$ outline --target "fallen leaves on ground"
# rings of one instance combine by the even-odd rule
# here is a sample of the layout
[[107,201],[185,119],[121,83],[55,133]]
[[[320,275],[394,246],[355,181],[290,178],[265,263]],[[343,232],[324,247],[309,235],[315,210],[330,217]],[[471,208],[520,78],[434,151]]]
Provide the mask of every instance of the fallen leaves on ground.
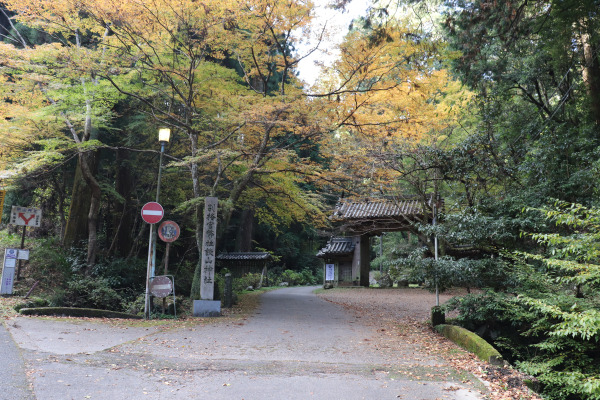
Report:
[[[433,330],[427,322],[431,307],[436,304],[434,295],[421,289],[379,289],[354,288],[350,289],[336,289],[320,292],[319,296],[334,303],[341,305],[364,319],[366,323],[375,327],[380,342],[385,342],[385,345],[400,348],[412,347],[434,357],[440,357],[455,370],[468,372],[480,379],[486,386],[489,392],[487,395],[490,400],[542,400],[540,396],[530,391],[524,383],[525,375],[510,367],[495,367],[478,359],[475,355],[465,351]],[[443,302],[460,293],[442,295],[439,301]],[[452,391],[452,385],[447,389]],[[378,343],[378,347],[385,346]]]

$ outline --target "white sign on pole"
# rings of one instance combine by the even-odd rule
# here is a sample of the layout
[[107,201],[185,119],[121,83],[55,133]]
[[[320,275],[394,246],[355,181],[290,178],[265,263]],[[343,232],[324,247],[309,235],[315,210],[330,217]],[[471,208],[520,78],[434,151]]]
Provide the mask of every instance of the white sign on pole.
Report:
[[41,222],[42,210],[38,208],[30,208],[17,206],[13,206],[11,212],[10,220],[9,223],[15,225],[22,226],[35,227],[39,227]]
[[1,282],[0,287],[0,295],[8,295],[12,294],[13,288],[14,278],[15,272],[16,260],[18,253],[18,249],[6,249],[5,251],[2,274]]
[[29,250],[27,249],[19,249],[17,259],[22,260],[29,260]]
[[205,200],[204,225],[203,232],[203,248],[201,264],[201,281],[200,294],[201,300],[214,300],[214,285],[215,263],[216,236],[218,199],[215,197],[207,197]]
[[325,280],[328,281],[332,281],[335,279],[334,276],[335,265],[333,264],[326,264],[326,276]]

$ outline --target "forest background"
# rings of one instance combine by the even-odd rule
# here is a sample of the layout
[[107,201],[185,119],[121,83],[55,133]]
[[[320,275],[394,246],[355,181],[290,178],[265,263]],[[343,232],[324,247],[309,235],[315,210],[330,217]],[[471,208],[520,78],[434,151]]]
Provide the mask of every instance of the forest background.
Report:
[[[430,197],[445,199],[437,225],[413,224],[410,237],[387,233],[374,250],[373,267],[381,271],[381,282],[407,279],[442,289],[453,286],[481,289],[449,305],[460,311],[458,322],[494,343],[515,366],[537,377],[545,397],[556,399],[600,399],[599,245],[600,119],[599,1],[592,0],[485,0],[375,1],[360,19],[354,20],[332,65],[323,65],[321,77],[311,86],[298,79],[298,62],[320,50],[329,30],[313,24],[313,4],[298,0],[155,0],[124,2],[109,0],[3,0],[0,52],[0,178],[7,193],[2,221],[7,222],[11,205],[43,208],[43,226],[27,233],[36,247],[23,282],[38,281],[49,302],[71,305],[82,300],[122,309],[134,306],[143,290],[148,225],[140,219],[140,207],[155,197],[158,168],[158,128],[169,127],[173,136],[166,149],[160,200],[169,219],[179,222],[183,234],[172,246],[170,262],[179,293],[197,298],[204,196],[219,197],[218,252],[270,250],[279,262],[273,273],[295,273],[308,282],[322,271],[315,254],[332,232],[328,217],[339,198],[419,198],[427,210]],[[0,236],[4,247],[20,241],[14,227],[3,225]],[[440,239],[440,259],[433,259],[431,236]],[[331,6],[343,9],[348,1],[340,0]],[[314,47],[301,45],[310,35]]]

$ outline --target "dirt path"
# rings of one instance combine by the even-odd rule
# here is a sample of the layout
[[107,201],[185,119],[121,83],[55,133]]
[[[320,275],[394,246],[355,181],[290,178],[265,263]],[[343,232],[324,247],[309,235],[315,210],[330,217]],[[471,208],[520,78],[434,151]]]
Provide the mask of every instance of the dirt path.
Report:
[[[400,344],[395,332],[381,325],[312,294],[313,288],[286,288],[263,294],[259,311],[245,320],[227,322],[223,319],[208,324],[167,331],[126,331],[90,325],[84,326],[67,322],[45,321],[46,327],[35,325],[35,335],[27,326],[26,318],[17,318],[11,322],[21,328],[10,328],[15,340],[24,347],[37,400],[96,399],[303,399],[482,399],[485,388],[473,375],[462,373],[420,343],[408,342]],[[38,344],[45,328],[48,332],[47,338],[63,337],[49,346]],[[96,348],[100,340],[113,346],[104,350]],[[62,340],[71,347],[57,348]],[[76,345],[69,338],[76,336]]]

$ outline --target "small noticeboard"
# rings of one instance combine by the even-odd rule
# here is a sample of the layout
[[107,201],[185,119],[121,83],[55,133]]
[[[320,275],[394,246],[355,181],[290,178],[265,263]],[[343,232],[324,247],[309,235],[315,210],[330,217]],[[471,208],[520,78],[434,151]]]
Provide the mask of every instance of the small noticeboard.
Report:
[[325,276],[326,274],[325,280],[328,281],[333,281],[335,278],[335,264],[326,264],[326,271]]
[[27,249],[19,249],[18,252],[17,259],[20,260],[29,260],[29,250]]

